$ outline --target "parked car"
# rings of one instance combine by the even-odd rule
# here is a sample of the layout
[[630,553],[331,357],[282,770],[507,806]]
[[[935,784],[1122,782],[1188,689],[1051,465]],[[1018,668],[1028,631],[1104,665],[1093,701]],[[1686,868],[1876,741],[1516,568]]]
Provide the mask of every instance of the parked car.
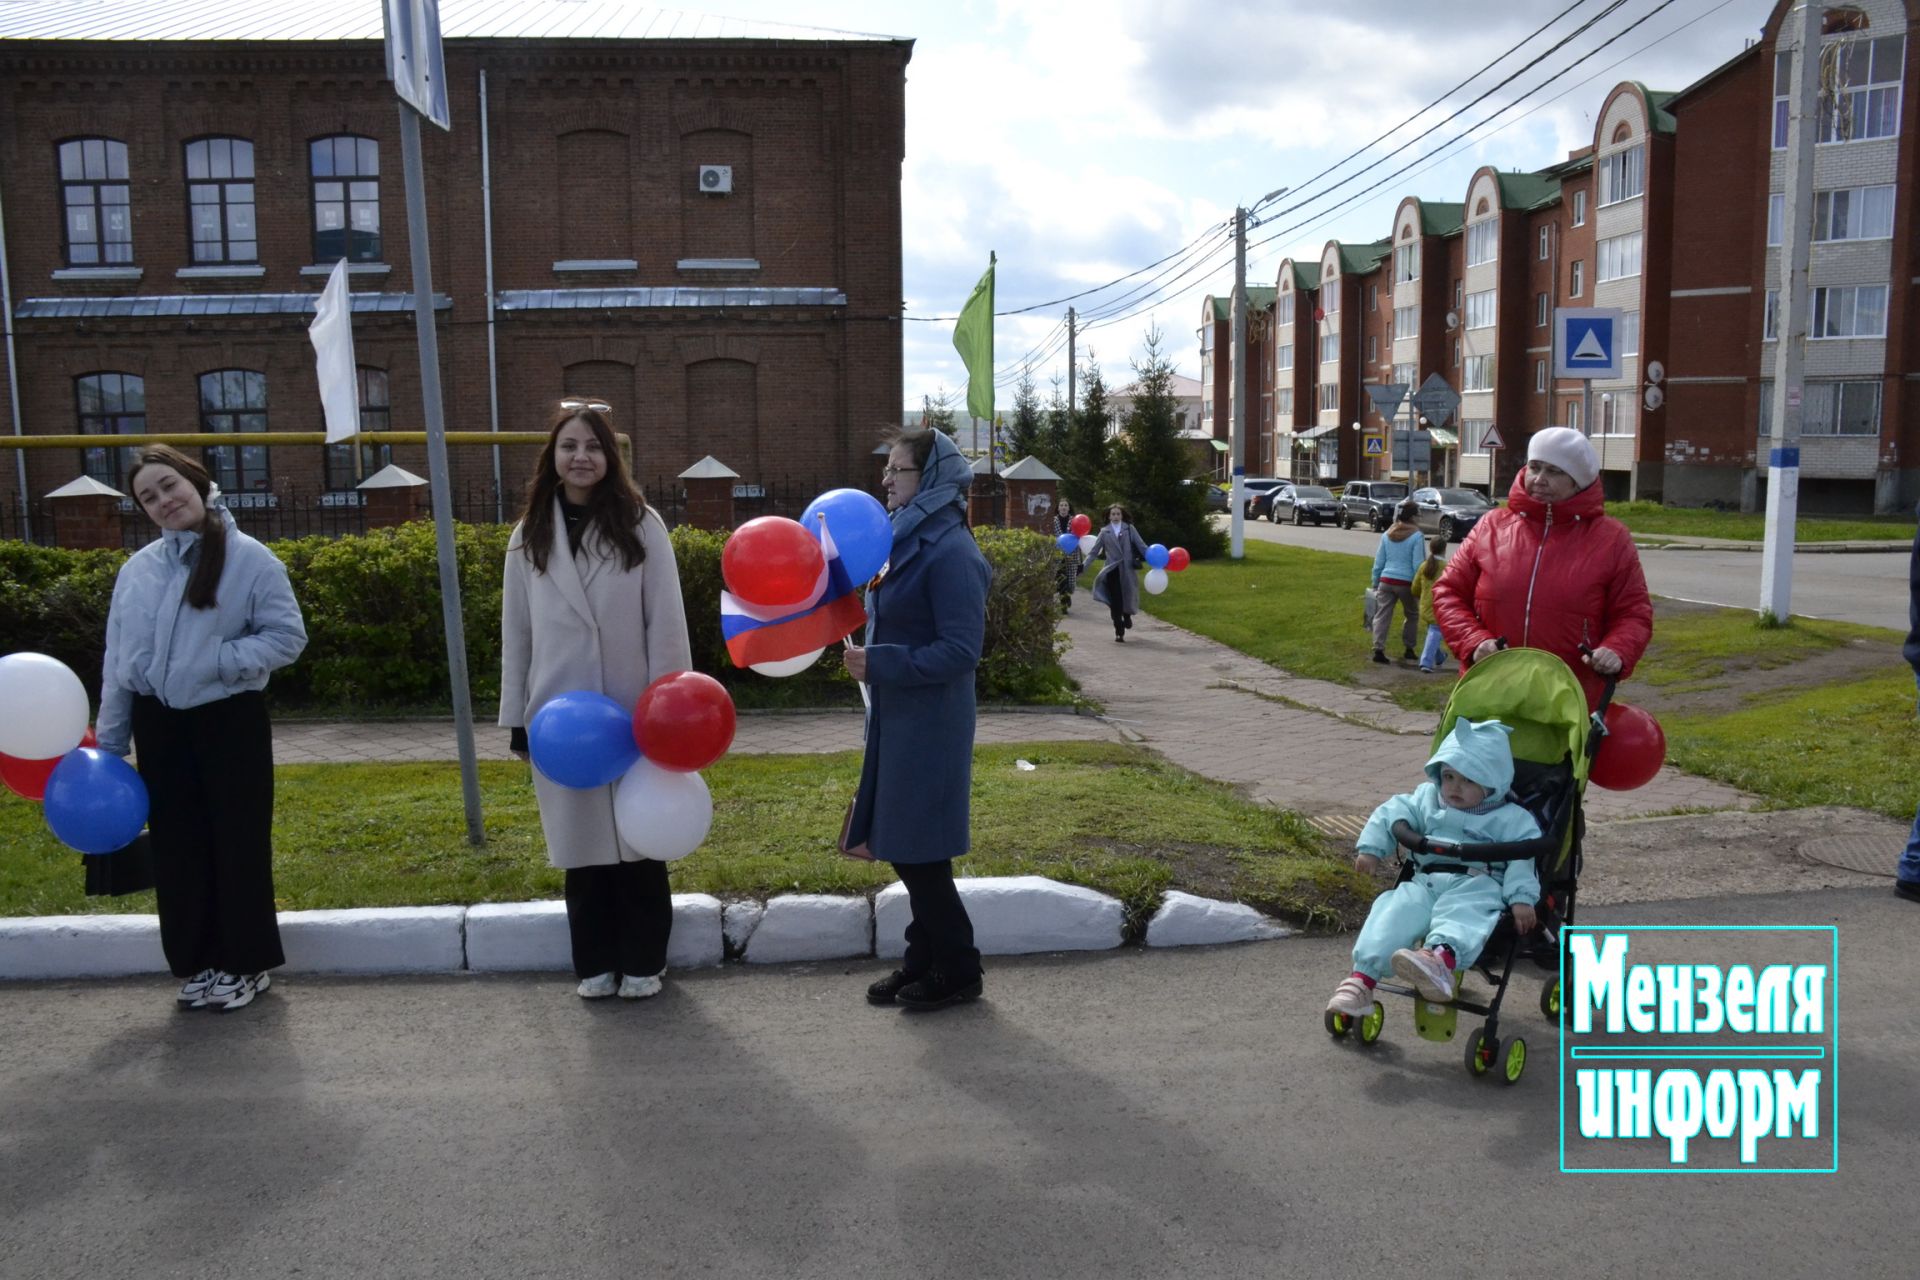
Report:
[[1399,481],[1356,480],[1348,482],[1341,496],[1339,522],[1341,528],[1350,529],[1364,524],[1375,531],[1382,531],[1391,523],[1395,507],[1408,496],[1408,484]]
[[1276,524],[1289,519],[1295,526],[1310,523],[1316,526],[1336,521],[1340,508],[1331,491],[1322,486],[1288,484],[1275,491],[1270,500],[1268,518]]
[[1438,533],[1450,543],[1464,539],[1480,518],[1493,508],[1486,498],[1476,491],[1468,489],[1428,487],[1417,490],[1412,494],[1416,507],[1416,523],[1423,532]]
[[1274,477],[1242,477],[1242,483],[1245,494],[1245,515],[1249,518],[1256,518],[1266,509],[1260,503],[1261,498],[1271,496],[1272,492],[1290,482]]
[[1182,484],[1186,486],[1200,486],[1203,492],[1206,510],[1210,512],[1224,512],[1230,510],[1231,498],[1227,491],[1209,479],[1203,477],[1183,479]]

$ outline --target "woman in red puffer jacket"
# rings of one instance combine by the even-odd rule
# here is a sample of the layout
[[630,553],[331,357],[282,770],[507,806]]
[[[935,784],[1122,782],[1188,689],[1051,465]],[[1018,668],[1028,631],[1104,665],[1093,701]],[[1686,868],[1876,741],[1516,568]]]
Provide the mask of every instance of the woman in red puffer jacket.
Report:
[[[1582,681],[1590,707],[1597,703],[1605,676],[1629,677],[1651,638],[1652,608],[1636,549],[1626,527],[1604,514],[1597,456],[1587,438],[1568,427],[1551,427],[1535,433],[1529,443],[1528,462],[1510,489],[1508,506],[1480,519],[1433,590],[1434,610],[1449,650],[1469,665],[1505,644],[1547,650],[1561,657]],[[1579,651],[1583,643],[1593,650],[1590,660]]]

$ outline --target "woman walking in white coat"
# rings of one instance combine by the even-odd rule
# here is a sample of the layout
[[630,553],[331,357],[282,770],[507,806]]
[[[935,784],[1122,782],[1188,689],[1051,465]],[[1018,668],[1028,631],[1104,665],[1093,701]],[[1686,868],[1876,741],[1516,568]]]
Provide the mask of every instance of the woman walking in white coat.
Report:
[[[526,727],[535,712],[559,694],[577,691],[603,692],[630,711],[648,684],[661,675],[691,668],[691,653],[677,568],[665,524],[648,506],[620,459],[608,405],[596,400],[561,400],[529,487],[526,508],[510,538],[503,583],[501,725],[513,731],[513,750],[525,758]],[[565,896],[579,996],[643,999],[659,992],[673,918],[666,864],[641,857],[620,840],[615,827],[613,786],[570,790],[535,772],[533,778],[550,862],[565,871]]]

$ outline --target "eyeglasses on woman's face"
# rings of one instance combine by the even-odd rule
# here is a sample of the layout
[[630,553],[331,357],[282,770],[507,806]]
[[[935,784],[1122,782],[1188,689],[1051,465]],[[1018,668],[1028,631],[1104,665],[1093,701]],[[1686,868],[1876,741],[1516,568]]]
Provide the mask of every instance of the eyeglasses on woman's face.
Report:
[[919,473],[923,468],[911,466],[900,466],[888,465],[883,470],[883,477],[890,479],[898,475],[906,473]]
[[559,401],[559,407],[566,410],[577,411],[588,410],[602,414],[611,414],[611,405],[599,400],[576,398],[569,398]]

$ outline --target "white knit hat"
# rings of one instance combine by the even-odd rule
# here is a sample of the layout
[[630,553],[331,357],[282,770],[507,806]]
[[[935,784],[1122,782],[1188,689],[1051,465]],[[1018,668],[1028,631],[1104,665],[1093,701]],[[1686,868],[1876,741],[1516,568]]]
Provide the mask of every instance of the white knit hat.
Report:
[[1530,438],[1527,457],[1529,461],[1541,461],[1559,468],[1573,478],[1582,491],[1592,484],[1598,476],[1600,468],[1599,460],[1589,440],[1577,430],[1562,425],[1539,430]]

